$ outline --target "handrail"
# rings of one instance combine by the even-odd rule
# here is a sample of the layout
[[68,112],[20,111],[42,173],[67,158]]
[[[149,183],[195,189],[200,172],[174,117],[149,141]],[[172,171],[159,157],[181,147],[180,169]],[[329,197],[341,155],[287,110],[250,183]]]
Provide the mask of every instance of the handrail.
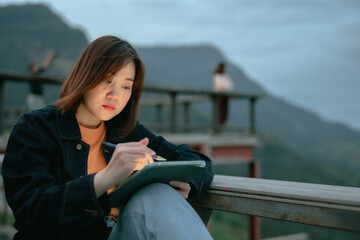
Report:
[[144,85],[144,90],[152,92],[166,93],[171,92],[176,94],[181,93],[181,94],[194,95],[199,95],[218,96],[222,96],[226,95],[230,98],[259,98],[263,96],[262,94],[247,93],[237,92],[218,92],[210,90],[198,89],[194,89],[175,87],[164,87],[149,85]]
[[[176,133],[176,104],[182,100],[178,101],[178,95],[196,95],[200,96],[209,97],[212,104],[212,122],[211,127],[215,133],[219,131],[221,127],[218,122],[219,116],[219,110],[216,101],[219,96],[226,96],[230,99],[249,99],[249,132],[252,136],[256,133],[255,120],[255,102],[264,95],[260,94],[249,93],[235,92],[218,92],[210,90],[198,89],[193,89],[174,87],[165,87],[146,85],[144,87],[144,91],[162,93],[168,93],[171,98],[158,103],[154,103],[154,105],[157,109],[157,119],[161,122],[160,118],[163,104],[169,104],[171,109],[170,112],[170,133]],[[185,129],[188,129],[189,115],[189,101],[182,101],[185,110],[184,117]],[[145,105],[149,105],[148,103]]]
[[[151,106],[164,105],[168,105],[171,103],[171,99],[169,98],[146,98],[146,100],[141,101],[141,106]],[[180,104],[188,104],[196,102],[196,103],[201,102],[206,102],[210,100],[208,96],[197,96],[199,97],[194,97],[178,98],[176,102]]]
[[214,180],[206,194],[201,200],[192,200],[191,202],[194,206],[211,209],[269,218],[319,226],[351,231],[360,232],[360,188],[327,185],[284,181],[219,175],[215,175]]
[[47,76],[41,75],[32,74],[18,73],[12,72],[6,71],[8,72],[0,72],[0,83],[1,83],[6,80],[16,81],[23,82],[39,82],[44,83],[61,84],[64,82],[64,78],[55,77],[51,76]]

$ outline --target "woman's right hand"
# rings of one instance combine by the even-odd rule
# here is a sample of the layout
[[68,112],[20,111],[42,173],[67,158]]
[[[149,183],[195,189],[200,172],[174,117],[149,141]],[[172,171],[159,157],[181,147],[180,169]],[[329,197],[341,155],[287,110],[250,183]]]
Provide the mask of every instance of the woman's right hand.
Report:
[[146,165],[151,162],[153,162],[152,155],[156,153],[147,146],[149,142],[149,138],[145,138],[138,142],[133,142],[118,144],[117,145],[114,151],[111,159],[107,167],[96,174],[94,180],[94,184],[95,190],[97,197],[101,196],[103,193],[113,186],[121,184],[126,181],[130,174],[137,170],[141,169]]

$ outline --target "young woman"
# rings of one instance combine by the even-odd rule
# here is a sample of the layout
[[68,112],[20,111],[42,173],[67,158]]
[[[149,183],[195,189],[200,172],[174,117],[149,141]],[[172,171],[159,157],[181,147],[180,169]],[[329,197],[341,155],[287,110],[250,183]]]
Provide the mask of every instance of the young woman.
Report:
[[[210,160],[204,155],[191,149],[186,145],[176,146],[149,131],[136,120],[144,78],[144,66],[136,51],[129,43],[114,36],[104,36],[90,43],[76,64],[72,72],[63,85],[60,100],[56,104],[23,115],[15,124],[9,139],[2,168],[7,201],[15,217],[14,226],[18,231],[14,239],[207,239],[211,239],[209,233],[197,214],[185,200],[189,197],[200,197],[209,186],[213,178]],[[122,209],[110,209],[108,205],[108,194],[113,187],[124,182],[130,174],[153,161],[151,155],[155,153],[170,160],[193,160],[202,159],[206,161],[207,171],[189,183],[171,181],[170,185],[164,184],[152,184],[137,191]],[[102,141],[108,141],[118,144],[112,155],[100,146]]]
[[[225,73],[226,65],[222,62],[220,63],[219,63],[214,72],[213,78],[213,82],[214,90],[220,92],[229,92],[233,91],[234,87],[234,85],[233,81],[230,77],[230,76]],[[217,99],[217,104],[219,111],[219,124],[222,125],[226,122],[228,114],[228,97],[226,96],[219,96]]]

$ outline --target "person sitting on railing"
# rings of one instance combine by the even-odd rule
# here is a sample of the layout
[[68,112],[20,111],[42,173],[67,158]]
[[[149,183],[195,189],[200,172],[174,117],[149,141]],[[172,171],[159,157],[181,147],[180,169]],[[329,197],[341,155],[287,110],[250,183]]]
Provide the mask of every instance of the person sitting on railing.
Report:
[[[222,63],[219,63],[214,72],[214,76],[213,82],[214,90],[220,92],[228,92],[233,91],[234,87],[234,84],[232,80],[229,76],[229,75],[225,73],[225,63],[221,62]],[[221,125],[225,123],[227,119],[228,113],[228,97],[226,96],[220,96],[218,97],[217,98],[217,104],[219,111],[219,124]]]
[[[33,81],[30,85],[30,92],[27,97],[27,104],[29,111],[41,108],[45,106],[45,101],[43,97],[43,84],[37,81]],[[41,66],[39,67],[32,63],[29,66],[29,72],[34,75],[38,75],[44,72],[49,66],[53,61],[55,57],[55,53],[51,51]]]
[[[177,146],[154,134],[137,121],[137,117],[144,78],[144,65],[135,50],[128,42],[113,36],[104,36],[93,41],[85,50],[77,62],[72,72],[62,86],[60,99],[53,105],[23,115],[14,126],[9,139],[2,167],[7,202],[13,211],[17,232],[15,239],[176,239],[212,239],[205,225],[186,199],[192,197],[201,197],[209,186],[213,178],[210,159],[201,153],[193,150],[186,145]],[[189,183],[172,181],[168,184],[155,183],[138,190],[121,210],[109,207],[108,194],[116,185],[121,185],[134,171],[139,170],[153,161],[151,155],[157,153],[170,161],[181,160],[206,160],[206,171]],[[112,157],[101,149],[101,141],[118,143]]]

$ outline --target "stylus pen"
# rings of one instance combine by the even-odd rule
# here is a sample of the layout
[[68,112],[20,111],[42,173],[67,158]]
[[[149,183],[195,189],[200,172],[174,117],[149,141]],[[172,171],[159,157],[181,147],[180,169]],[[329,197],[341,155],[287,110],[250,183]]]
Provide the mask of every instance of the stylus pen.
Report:
[[[102,142],[103,145],[105,145],[110,148],[114,151],[116,146],[117,145],[109,142]],[[152,155],[153,160],[156,161],[166,161],[166,159],[161,156],[157,155]]]

